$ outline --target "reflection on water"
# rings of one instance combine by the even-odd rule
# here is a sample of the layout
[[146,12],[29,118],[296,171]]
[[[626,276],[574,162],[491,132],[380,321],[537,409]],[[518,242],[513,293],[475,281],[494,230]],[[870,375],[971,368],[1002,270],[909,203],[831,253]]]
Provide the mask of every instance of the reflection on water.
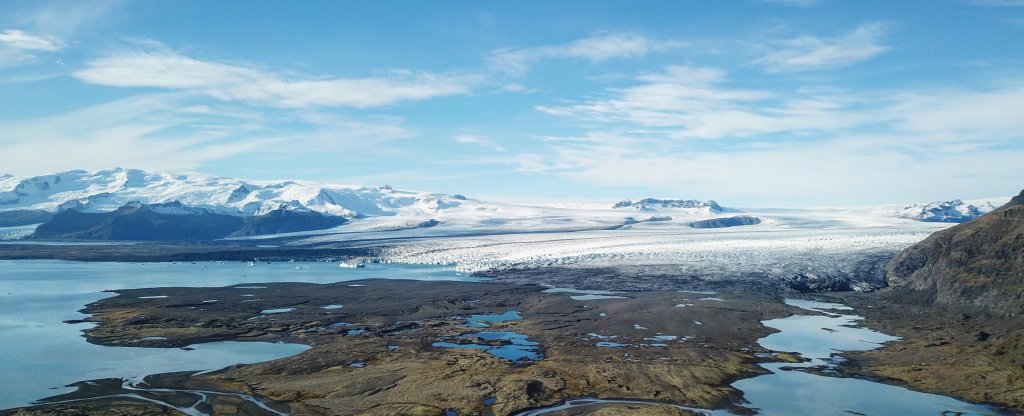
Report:
[[501,314],[489,314],[471,315],[467,320],[466,326],[471,327],[476,327],[481,328],[491,326],[487,323],[496,323],[522,319],[518,311],[507,311]]
[[619,292],[596,290],[580,290],[569,288],[551,288],[543,291],[545,293],[564,293],[571,294],[570,299],[581,301],[595,300],[614,299],[623,299],[627,296],[618,296]]
[[8,382],[0,390],[0,409],[27,405],[34,400],[73,391],[62,387],[81,380],[115,377],[129,378],[161,372],[218,369],[232,364],[264,361],[301,352],[306,346],[290,344],[220,342],[192,346],[195,350],[160,348],[104,347],[87,343],[80,332],[91,324],[68,324],[63,321],[81,319],[86,316],[76,312],[87,304],[114,295],[104,290],[174,286],[198,287],[249,284],[238,288],[250,290],[262,288],[251,284],[270,282],[300,282],[321,283],[374,278],[479,281],[484,279],[456,275],[454,271],[438,267],[388,264],[355,269],[342,269],[331,263],[308,263],[309,268],[295,269],[291,263],[259,264],[253,267],[237,262],[160,263],[92,263],[29,260],[25,261],[0,261],[0,353],[5,357],[0,362],[0,372]]
[[510,332],[479,332],[459,336],[458,339],[466,340],[479,339],[487,341],[505,341],[499,345],[495,345],[471,343],[435,342],[432,346],[443,348],[464,348],[481,350],[497,357],[517,363],[523,363],[543,358],[539,342],[529,341],[526,335]]
[[972,415],[991,415],[1000,413],[989,407],[967,403],[948,397],[914,391],[900,387],[854,378],[827,377],[798,370],[802,368],[829,366],[833,355],[841,351],[863,351],[877,348],[883,343],[899,339],[867,328],[852,327],[864,318],[849,313],[852,308],[839,304],[786,299],[787,304],[812,311],[821,312],[827,315],[795,316],[764,321],[763,325],[781,330],[758,341],[764,347],[778,351],[796,352],[812,361],[798,364],[769,363],[761,365],[773,374],[738,381],[732,385],[743,391],[745,399],[752,403],[748,406],[760,409],[762,414],[775,415],[840,413],[874,415],[936,415],[949,414]]
[[[781,331],[758,340],[761,345],[772,350],[797,353],[811,361],[797,364],[771,363],[761,365],[773,373],[734,382],[733,386],[742,391],[747,403],[742,406],[757,410],[760,415],[831,415],[835,414],[932,416],[947,415],[999,415],[999,411],[987,406],[967,403],[948,397],[914,391],[900,387],[872,382],[865,379],[830,377],[800,370],[815,367],[829,367],[837,361],[834,355],[842,351],[863,351],[877,348],[882,344],[899,338],[856,326],[862,317],[850,314],[852,308],[839,304],[787,299],[786,304],[821,313],[825,315],[796,315],[785,318],[763,321],[764,325]],[[605,400],[581,397],[555,406],[518,413],[522,416],[536,416],[548,414],[582,414],[606,406],[627,405],[666,406],[695,413],[716,416],[732,415],[728,411],[689,408],[673,404],[627,400]],[[597,345],[608,347],[625,347],[629,346],[603,340]]]

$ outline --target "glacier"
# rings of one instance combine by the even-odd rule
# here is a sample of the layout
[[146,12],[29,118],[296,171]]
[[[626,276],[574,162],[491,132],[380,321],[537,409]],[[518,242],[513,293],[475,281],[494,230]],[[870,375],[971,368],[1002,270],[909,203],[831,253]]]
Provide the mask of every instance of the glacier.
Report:
[[[450,266],[464,273],[486,273],[556,267],[572,273],[614,268],[620,273],[717,279],[742,276],[749,280],[788,282],[790,286],[824,287],[851,276],[867,276],[869,281],[841,281],[857,290],[877,284],[869,279],[889,257],[933,233],[1004,202],[1004,198],[925,204],[781,209],[725,207],[710,199],[642,198],[610,202],[580,202],[525,204],[484,201],[462,195],[395,190],[389,186],[372,187],[300,181],[251,181],[191,173],[179,174],[116,168],[89,172],[79,170],[32,177],[0,176],[0,219],[9,217],[10,221],[0,223],[0,239],[20,239],[54,228],[38,219],[94,216],[89,221],[121,222],[135,225],[142,216],[156,222],[201,217],[206,225],[215,217],[227,222],[222,236],[212,237],[220,244],[298,249],[358,248],[371,251],[378,261]],[[149,235],[108,229],[59,234],[73,238],[125,238]],[[741,211],[741,226],[721,228],[695,228],[693,224],[731,223]],[[195,229],[194,225],[171,230],[178,239]],[[136,217],[107,218],[119,212],[136,213]],[[622,269],[642,264],[643,272]],[[306,227],[291,226],[290,222],[304,222]]]

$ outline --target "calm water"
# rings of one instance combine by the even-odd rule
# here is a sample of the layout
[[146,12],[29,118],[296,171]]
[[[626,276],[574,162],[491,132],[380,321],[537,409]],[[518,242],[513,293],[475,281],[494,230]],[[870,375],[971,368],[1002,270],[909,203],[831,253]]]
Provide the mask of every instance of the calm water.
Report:
[[[982,415],[1000,415],[999,411],[986,406],[967,403],[948,397],[918,392],[899,387],[859,379],[831,377],[799,371],[799,368],[816,367],[826,368],[834,364],[833,355],[841,351],[860,351],[878,348],[881,344],[898,338],[867,329],[854,327],[862,318],[851,313],[849,307],[837,304],[798,300],[786,300],[787,304],[828,314],[823,316],[793,316],[785,318],[763,321],[764,325],[781,330],[758,341],[764,347],[778,351],[796,352],[812,361],[798,364],[773,363],[761,365],[773,373],[738,381],[732,385],[742,391],[748,403],[743,406],[755,409],[762,415],[901,415],[913,416]],[[581,398],[547,408],[523,412],[519,416],[537,416],[574,409],[578,410],[591,409],[603,404],[666,406],[714,416],[732,415],[728,411],[696,409],[675,405],[653,402]]]
[[77,381],[109,377],[132,378],[162,372],[219,369],[233,364],[265,361],[298,353],[306,349],[304,345],[244,342],[220,342],[195,345],[193,351],[169,348],[102,347],[87,343],[80,332],[91,324],[65,324],[65,320],[81,319],[86,316],[77,312],[87,304],[112,295],[104,290],[169,286],[214,287],[247,283],[286,282],[324,283],[373,278],[480,281],[444,268],[412,265],[370,265],[364,268],[341,268],[332,263],[277,263],[249,266],[245,263],[88,263],[32,260],[28,261],[0,261],[0,355],[0,372],[6,381],[0,391],[0,409],[23,406],[41,398],[72,391],[64,386]]
[[824,316],[792,316],[787,318],[764,321],[764,325],[781,330],[758,341],[763,347],[779,351],[794,351],[813,361],[796,364],[773,363],[761,365],[774,373],[740,381],[732,385],[743,391],[746,399],[767,415],[825,414],[906,415],[992,415],[1000,413],[990,407],[967,403],[948,397],[914,391],[900,387],[853,378],[826,377],[796,370],[801,367],[828,366],[832,364],[831,355],[841,351],[862,351],[878,348],[882,343],[897,340],[898,338],[864,328],[853,327],[864,318],[851,314],[849,307],[837,304],[787,299],[788,304],[809,310],[828,313]]

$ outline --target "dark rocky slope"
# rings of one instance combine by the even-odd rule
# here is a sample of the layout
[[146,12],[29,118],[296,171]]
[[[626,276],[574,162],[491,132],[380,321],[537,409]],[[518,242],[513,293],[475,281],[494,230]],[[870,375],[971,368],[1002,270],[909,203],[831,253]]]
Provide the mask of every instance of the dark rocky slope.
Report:
[[345,224],[348,220],[342,217],[326,215],[315,211],[307,210],[294,210],[283,207],[264,214],[245,218],[245,225],[240,229],[234,232],[229,236],[236,237],[283,233],[325,229]]
[[106,213],[85,213],[68,210],[59,213],[50,221],[39,226],[34,233],[33,238],[46,238],[88,240],[178,241],[201,241],[221,238],[241,228],[244,224],[241,218],[183,206],[180,202],[161,204],[128,204],[115,211]]
[[53,218],[54,214],[50,212],[42,210],[12,210],[8,211],[0,212],[0,227],[10,227],[44,223]]
[[310,210],[280,208],[261,215],[245,217],[223,214],[200,207],[187,206],[177,202],[154,204],[143,204],[135,202],[127,204],[112,212],[94,213],[82,212],[70,209],[59,212],[36,229],[32,238],[37,239],[82,240],[112,240],[183,242],[195,242],[210,241],[224,238],[316,230],[335,227],[348,221],[344,217],[326,215]]
[[999,315],[1012,316],[1024,315],[1024,190],[1006,205],[979,218],[936,233],[925,240],[906,249],[889,263],[886,270],[888,283],[895,288],[893,299],[918,304],[939,304],[980,308]]
[[733,217],[718,218],[699,221],[691,222],[689,227],[696,228],[719,228],[760,224],[761,220],[759,218],[747,216],[735,216]]

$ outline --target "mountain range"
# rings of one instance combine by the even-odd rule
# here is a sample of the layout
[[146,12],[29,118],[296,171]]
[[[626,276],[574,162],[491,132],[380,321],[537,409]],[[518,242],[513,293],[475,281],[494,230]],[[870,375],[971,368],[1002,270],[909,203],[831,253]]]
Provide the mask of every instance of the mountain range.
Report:
[[925,204],[915,204],[907,206],[900,210],[897,215],[901,217],[928,222],[941,222],[960,223],[972,220],[996,209],[996,207],[991,201],[978,201],[970,203],[957,199],[956,200],[936,202]]
[[[741,211],[707,200],[663,198],[638,198],[613,203],[539,206],[486,202],[455,194],[402,191],[386,186],[373,187],[330,184],[306,181],[251,181],[191,173],[183,174],[117,168],[90,172],[79,170],[32,177],[0,176],[0,239],[36,238],[41,239],[166,241],[197,241],[317,231],[341,226],[362,232],[404,230],[433,227],[443,223],[458,223],[462,232],[502,231],[608,229],[645,221],[671,224],[674,218],[684,225],[697,220],[699,226],[725,226],[718,216]],[[904,207],[892,215],[921,221],[964,222],[994,209],[991,204],[972,205],[956,200]],[[761,222],[752,218],[729,225],[749,225]],[[653,213],[649,220],[636,213]]]

